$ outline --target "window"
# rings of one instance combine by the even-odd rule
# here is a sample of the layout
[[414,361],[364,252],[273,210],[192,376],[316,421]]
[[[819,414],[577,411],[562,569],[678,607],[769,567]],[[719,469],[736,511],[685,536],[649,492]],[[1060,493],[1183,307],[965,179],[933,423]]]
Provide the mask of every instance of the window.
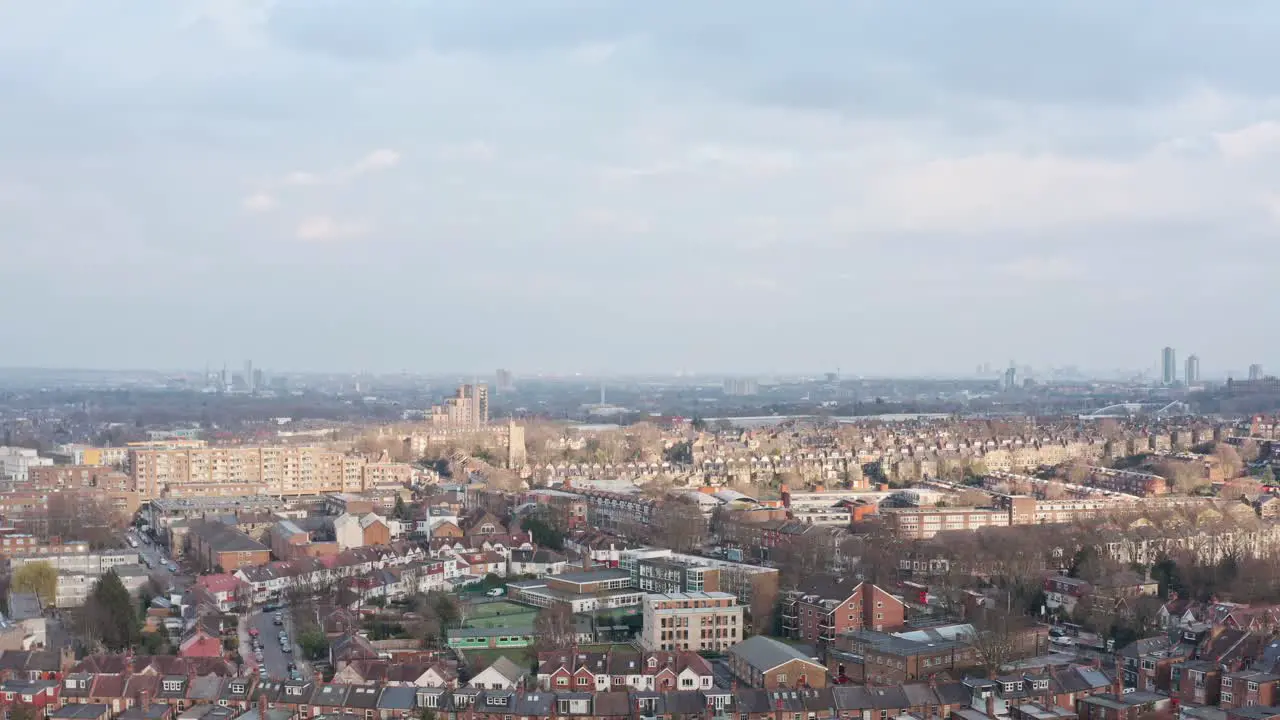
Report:
[[787,673],[779,673],[777,676],[777,683],[781,685],[785,685],[787,681]]
[[1221,687],[1224,689],[1230,689],[1232,686],[1233,679],[1229,677],[1224,677],[1221,682]]
[[569,683],[568,678],[562,677],[557,678],[557,686],[562,687],[566,687]]
[[1231,692],[1223,692],[1221,695],[1222,702],[1229,703],[1233,701],[1233,696]]
[[1147,670],[1154,670],[1156,666],[1155,661],[1151,660],[1144,659],[1142,662],[1142,669]]

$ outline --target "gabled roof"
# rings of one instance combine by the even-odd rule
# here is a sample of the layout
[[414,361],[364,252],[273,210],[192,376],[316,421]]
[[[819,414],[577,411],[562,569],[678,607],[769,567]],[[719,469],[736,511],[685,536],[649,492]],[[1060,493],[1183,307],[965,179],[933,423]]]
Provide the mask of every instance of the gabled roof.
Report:
[[769,637],[758,635],[747,639],[729,649],[728,653],[741,659],[751,667],[761,672],[765,672],[793,660],[799,660],[822,667],[808,656],[792,646]]

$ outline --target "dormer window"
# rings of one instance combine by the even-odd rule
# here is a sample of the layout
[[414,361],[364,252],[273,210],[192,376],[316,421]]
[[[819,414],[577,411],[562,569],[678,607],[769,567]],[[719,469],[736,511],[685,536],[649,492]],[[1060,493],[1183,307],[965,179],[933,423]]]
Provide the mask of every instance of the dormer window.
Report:
[[245,692],[245,685],[242,683],[233,683],[229,686],[232,693],[240,694]]
[[163,684],[163,689],[167,692],[177,692],[181,691],[182,685],[182,681],[176,680],[166,680]]

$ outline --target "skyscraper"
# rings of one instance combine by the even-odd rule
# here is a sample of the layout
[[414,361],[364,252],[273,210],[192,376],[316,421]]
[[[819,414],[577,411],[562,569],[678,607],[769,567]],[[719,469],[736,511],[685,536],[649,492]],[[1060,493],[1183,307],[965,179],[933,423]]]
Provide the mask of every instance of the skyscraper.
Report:
[[1263,369],[1261,364],[1250,364],[1248,371],[1248,377],[1250,381],[1255,381],[1263,379]]
[[243,376],[247,392],[251,394],[255,391],[254,380],[253,365],[251,360],[246,360],[244,364],[244,372]]
[[1017,369],[1015,364],[1011,361],[1009,366],[1004,374],[1004,390],[1011,391],[1015,389],[1017,384]]
[[1186,358],[1185,365],[1184,382],[1188,387],[1197,384],[1200,380],[1200,371],[1198,355],[1192,354]]
[[1176,355],[1175,350],[1171,347],[1165,347],[1162,352],[1162,384],[1169,386],[1176,384],[1177,380]]

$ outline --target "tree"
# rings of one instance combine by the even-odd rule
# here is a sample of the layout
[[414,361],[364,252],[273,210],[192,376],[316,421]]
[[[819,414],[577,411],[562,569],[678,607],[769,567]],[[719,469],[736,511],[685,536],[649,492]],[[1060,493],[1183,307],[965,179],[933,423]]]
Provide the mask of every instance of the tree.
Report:
[[42,716],[32,704],[18,702],[9,707],[7,715],[9,720],[38,720]]
[[56,569],[49,563],[41,561],[25,564],[14,571],[12,576],[11,587],[13,591],[36,594],[43,606],[48,607],[55,604],[58,574]]
[[662,454],[664,460],[673,464],[688,464],[692,463],[692,445],[687,441],[683,441],[674,444],[670,447],[665,449]]
[[522,528],[530,533],[535,544],[544,547],[558,551],[563,550],[564,544],[564,534],[553,526],[541,513],[534,513],[520,521]]
[[1086,464],[1080,461],[1076,461],[1069,464],[1066,469],[1065,476],[1067,482],[1076,485],[1085,485],[1090,477],[1091,472]]
[[109,571],[97,581],[85,605],[85,617],[90,635],[110,650],[118,652],[134,647],[140,642],[140,625],[135,606],[123,584],[114,571]]
[[1242,443],[1238,451],[1238,455],[1244,463],[1251,463],[1257,460],[1260,455],[1260,448],[1257,442],[1249,438]]
[[1268,464],[1263,466],[1257,476],[1258,480],[1265,485],[1275,485],[1275,474],[1270,464]]
[[1244,462],[1241,457],[1240,453],[1234,448],[1226,443],[1219,443],[1215,446],[1213,455],[1219,463],[1224,478],[1229,479],[1235,478],[1241,474],[1244,466]]
[[1017,619],[988,607],[980,613],[974,622],[975,634],[972,639],[972,645],[978,656],[978,660],[988,678],[993,678],[1000,674],[1002,667],[1015,658],[1017,651],[1018,624]]
[[1158,464],[1154,469],[1157,474],[1167,479],[1171,488],[1175,493],[1184,494],[1191,494],[1210,483],[1192,464],[1175,460],[1169,460]]
[[652,540],[679,552],[688,552],[701,546],[706,539],[707,523],[700,510],[693,502],[683,498],[673,498],[660,502],[654,512],[652,520]]
[[570,607],[567,603],[558,602],[539,611],[534,623],[535,641],[535,648],[540,652],[564,649],[572,646],[576,639],[576,628],[573,614]]
[[408,510],[404,501],[403,497],[397,494],[393,513],[393,517],[400,520],[408,520]]
[[319,660],[324,658],[328,651],[329,646],[326,636],[318,629],[309,629],[297,636],[298,645],[309,660]]

